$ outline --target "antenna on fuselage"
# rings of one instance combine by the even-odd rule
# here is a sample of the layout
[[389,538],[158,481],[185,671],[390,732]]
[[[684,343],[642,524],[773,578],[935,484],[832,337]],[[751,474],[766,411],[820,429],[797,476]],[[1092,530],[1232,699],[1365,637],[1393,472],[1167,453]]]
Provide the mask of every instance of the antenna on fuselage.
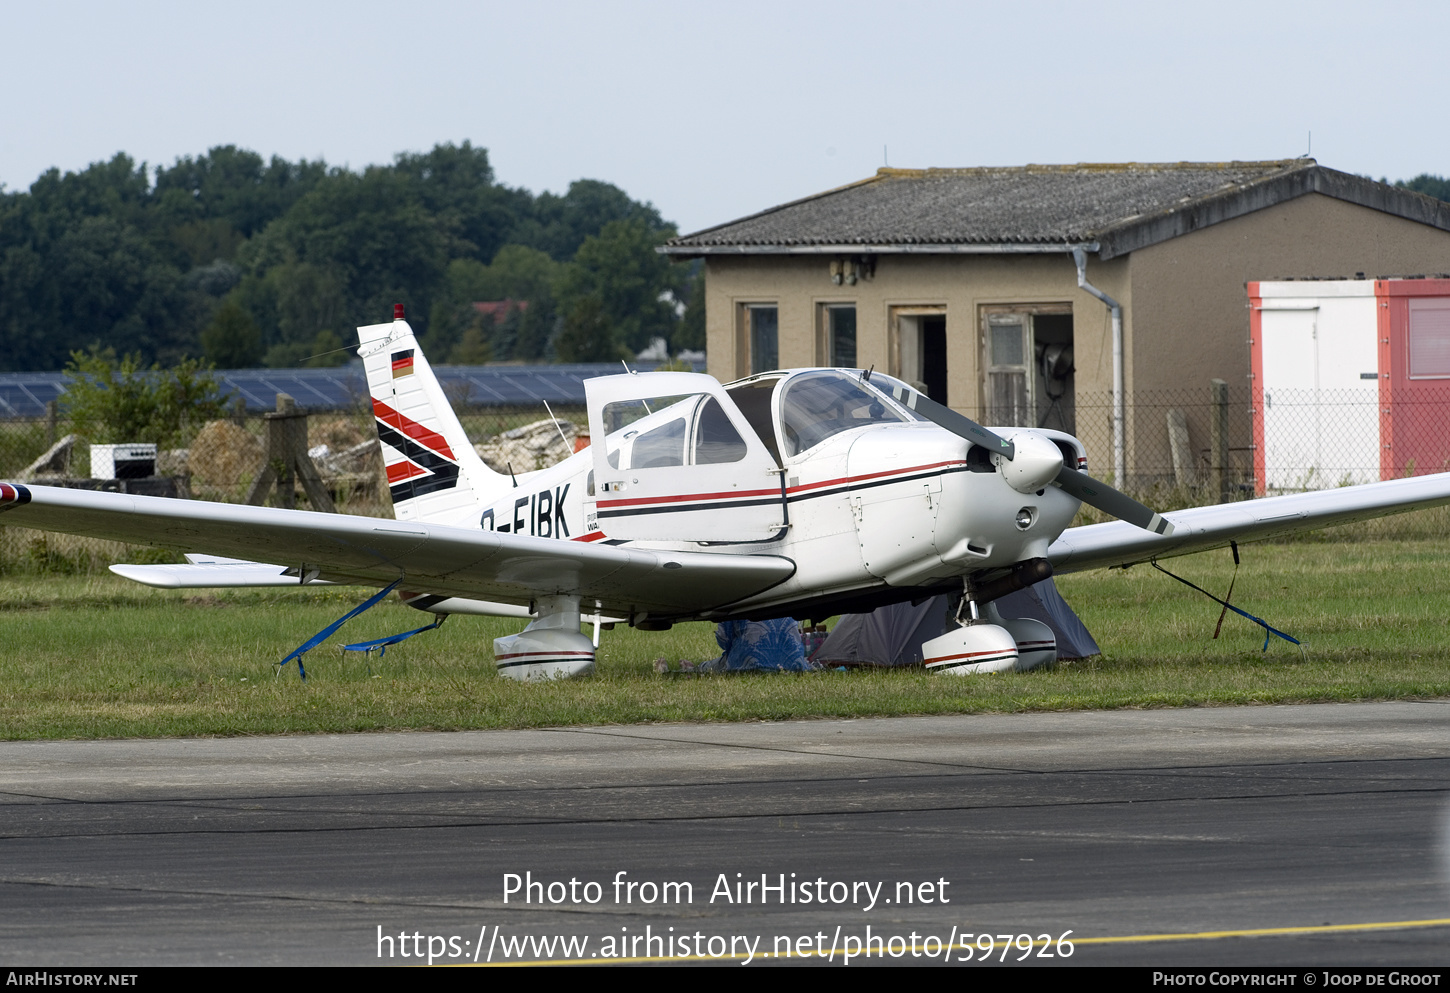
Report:
[[[625,369],[626,373],[632,376],[637,376],[638,372],[630,368],[626,360],[621,359],[621,363]],[[640,399],[642,404],[647,413],[653,413],[646,400]]]
[[560,435],[561,439],[564,443],[566,448],[571,444],[563,431],[558,418],[554,414],[546,399],[543,402],[549,415]]
[[506,462],[506,466],[512,479],[514,488],[518,488],[518,483],[510,462]]

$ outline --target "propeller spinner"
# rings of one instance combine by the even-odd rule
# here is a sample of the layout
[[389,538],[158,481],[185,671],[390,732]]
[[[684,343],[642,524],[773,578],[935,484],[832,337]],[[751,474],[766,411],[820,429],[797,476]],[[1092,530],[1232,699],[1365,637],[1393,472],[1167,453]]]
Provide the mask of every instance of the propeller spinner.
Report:
[[1173,525],[1155,511],[1112,487],[1064,464],[1059,449],[1040,435],[1024,434],[1018,439],[1006,439],[964,416],[914,390],[893,383],[888,390],[895,399],[948,431],[986,449],[1010,486],[1021,492],[1033,492],[1052,482],[1080,501],[1126,522],[1166,537],[1173,533]]

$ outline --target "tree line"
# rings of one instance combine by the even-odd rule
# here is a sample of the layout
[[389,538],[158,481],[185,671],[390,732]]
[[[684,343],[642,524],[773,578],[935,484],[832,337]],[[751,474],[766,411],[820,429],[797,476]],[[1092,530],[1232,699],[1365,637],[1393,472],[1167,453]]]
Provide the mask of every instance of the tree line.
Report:
[[[490,361],[607,361],[634,354],[661,337],[673,351],[704,347],[703,282],[698,266],[672,264],[653,249],[676,232],[653,207],[600,180],[576,180],[563,195],[512,188],[497,183],[486,150],[464,141],[355,172],[318,161],[271,159],[229,144],[152,171],[123,153],[78,172],[46,171],[26,192],[0,192],[0,371],[56,370],[68,365],[77,351],[172,366],[191,358],[222,368],[345,364],[354,326],[390,319],[393,303],[403,303],[432,359],[472,365]],[[1450,201],[1450,179],[1423,173],[1394,185]],[[513,301],[482,313],[472,305],[479,301]]]
[[[562,195],[511,188],[497,183],[486,150],[465,142],[397,156],[393,164],[356,171],[223,146],[152,171],[123,154],[78,172],[47,171],[25,192],[0,193],[0,371],[59,370],[80,350],[172,366],[190,357],[222,368],[344,364],[355,325],[387,321],[401,302],[433,361],[606,361],[633,354],[660,337],[674,350],[703,347],[703,283],[695,267],[673,264],[653,250],[676,231],[655,209],[605,182],[579,179]],[[473,302],[506,300],[511,304],[480,313]]]
[[[1440,176],[1423,173],[1410,180],[1400,180],[1392,184],[1397,187],[1428,195],[1444,201],[1450,201],[1450,180]],[[1380,182],[1388,182],[1385,178]]]

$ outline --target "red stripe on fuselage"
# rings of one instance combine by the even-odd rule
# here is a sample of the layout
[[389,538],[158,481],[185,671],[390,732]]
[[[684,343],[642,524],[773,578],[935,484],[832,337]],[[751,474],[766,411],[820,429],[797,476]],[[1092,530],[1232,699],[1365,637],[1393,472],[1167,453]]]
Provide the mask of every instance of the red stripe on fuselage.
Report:
[[390,426],[395,428],[410,438],[453,461],[458,461],[442,435],[408,418],[374,397],[372,401],[375,416]]
[[610,508],[628,505],[642,506],[687,501],[696,501],[754,497],[776,495],[780,493],[779,488],[747,491],[731,491],[650,497],[633,499],[603,500],[597,501],[600,508]]
[[[752,498],[777,494],[779,490],[769,489],[744,491],[730,491],[615,500],[600,500],[597,505],[602,508],[616,508],[630,506],[644,506],[678,502]],[[813,483],[788,487],[787,494],[792,495],[833,486],[865,482],[892,476],[904,476],[935,469],[964,464],[960,458],[941,462],[854,476],[849,476]]]
[[809,484],[793,486],[787,491],[792,494],[838,485],[864,482],[894,475],[905,475],[933,469],[965,464],[960,458],[941,462],[911,467],[904,469],[896,469],[856,476],[848,476]]

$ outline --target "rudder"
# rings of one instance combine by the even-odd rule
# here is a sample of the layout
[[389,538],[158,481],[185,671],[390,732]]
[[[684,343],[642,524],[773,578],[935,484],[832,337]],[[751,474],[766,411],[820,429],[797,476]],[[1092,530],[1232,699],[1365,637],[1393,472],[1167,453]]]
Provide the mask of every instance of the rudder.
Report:
[[401,305],[397,305],[393,322],[359,327],[359,355],[363,358],[377,431],[380,439],[396,519],[474,525],[479,508],[509,486],[508,478],[489,469],[476,454],[406,320]]

